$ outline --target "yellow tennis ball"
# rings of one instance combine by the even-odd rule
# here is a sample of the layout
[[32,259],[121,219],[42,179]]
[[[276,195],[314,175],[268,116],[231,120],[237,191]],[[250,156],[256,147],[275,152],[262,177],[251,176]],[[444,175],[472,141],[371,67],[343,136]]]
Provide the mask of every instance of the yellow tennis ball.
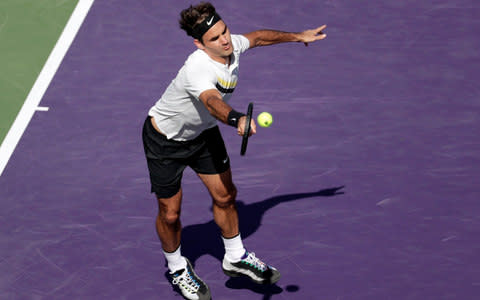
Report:
[[273,120],[273,118],[271,114],[267,112],[263,112],[258,115],[257,120],[258,124],[262,127],[268,127],[272,124]]

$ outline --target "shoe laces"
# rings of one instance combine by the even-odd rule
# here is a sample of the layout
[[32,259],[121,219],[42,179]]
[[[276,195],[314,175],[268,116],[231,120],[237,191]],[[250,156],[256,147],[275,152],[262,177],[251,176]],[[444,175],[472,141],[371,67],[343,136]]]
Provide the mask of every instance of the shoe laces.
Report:
[[200,287],[200,283],[196,281],[191,273],[188,269],[188,268],[182,273],[174,276],[172,283],[175,285],[180,285],[187,289],[191,292],[194,293],[198,291]]
[[248,251],[247,256],[243,261],[248,264],[258,269],[263,272],[264,270],[265,272],[268,268],[268,266],[257,257],[256,258],[255,253],[251,252],[249,252]]

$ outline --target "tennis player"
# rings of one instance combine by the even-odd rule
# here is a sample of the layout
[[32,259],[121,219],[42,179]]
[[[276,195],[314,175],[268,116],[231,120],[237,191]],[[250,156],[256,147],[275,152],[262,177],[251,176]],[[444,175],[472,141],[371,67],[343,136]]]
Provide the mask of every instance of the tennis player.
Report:
[[[239,59],[241,54],[251,48],[287,42],[302,42],[306,45],[326,37],[323,31],[326,26],[297,33],[293,33],[268,30],[261,30],[241,35],[231,34],[228,27],[217,12],[212,4],[203,2],[195,6],[191,6],[180,13],[180,27],[193,38],[193,42],[198,49],[191,54],[161,97],[149,111],[142,132],[144,148],[151,181],[151,192],[156,194],[159,207],[156,226],[173,284],[178,287],[184,297],[188,299],[211,299],[210,292],[206,283],[197,275],[188,259],[181,254],[181,226],[180,217],[182,197],[181,181],[183,172],[187,166],[193,169],[207,188],[213,201],[213,217],[220,229],[225,248],[225,255],[221,266],[225,274],[231,276],[245,275],[258,284],[273,284],[279,280],[280,274],[276,268],[268,265],[244,247],[239,230],[239,221],[235,203],[237,191],[232,179],[229,158],[217,124],[217,120],[234,127],[239,135],[243,135],[246,121],[245,115],[232,109],[228,103],[236,87],[239,76]],[[252,117],[250,135],[256,134],[256,125]]]

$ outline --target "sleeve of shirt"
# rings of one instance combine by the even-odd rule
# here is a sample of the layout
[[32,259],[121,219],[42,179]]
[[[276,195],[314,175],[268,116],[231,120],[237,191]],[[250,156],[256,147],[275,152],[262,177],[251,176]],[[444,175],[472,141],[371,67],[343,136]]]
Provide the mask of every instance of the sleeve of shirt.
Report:
[[241,35],[232,34],[231,36],[232,40],[232,43],[235,50],[241,52],[239,53],[243,53],[250,48],[250,43],[248,39],[245,36]]
[[196,62],[187,65],[184,70],[186,79],[185,84],[185,88],[189,94],[193,96],[198,100],[201,93],[207,90],[216,89],[216,84],[217,80],[215,72],[212,67],[208,65],[208,62]]

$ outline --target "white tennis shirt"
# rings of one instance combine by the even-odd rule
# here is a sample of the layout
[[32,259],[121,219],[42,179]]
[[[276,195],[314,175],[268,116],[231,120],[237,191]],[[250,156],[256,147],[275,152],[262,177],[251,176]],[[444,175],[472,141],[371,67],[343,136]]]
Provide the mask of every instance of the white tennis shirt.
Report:
[[240,54],[246,51],[249,47],[249,41],[244,35],[231,35],[233,50],[229,66],[212,60],[203,50],[198,49],[189,56],[175,78],[170,84],[162,96],[150,110],[148,114],[153,117],[159,129],[170,139],[181,141],[192,140],[205,130],[213,127],[217,125],[217,120],[212,116],[199,98],[200,94],[206,90],[217,89],[221,94],[224,101],[228,103],[237,84],[239,73],[239,60]]

